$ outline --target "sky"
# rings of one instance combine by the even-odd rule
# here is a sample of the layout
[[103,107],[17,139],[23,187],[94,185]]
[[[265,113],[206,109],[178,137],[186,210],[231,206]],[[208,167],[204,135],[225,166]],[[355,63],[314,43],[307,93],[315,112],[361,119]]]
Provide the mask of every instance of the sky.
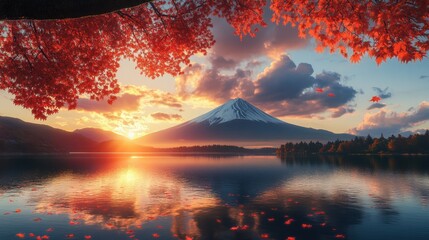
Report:
[[[112,131],[130,138],[135,138],[173,126],[189,120],[207,112],[230,99],[240,97],[272,115],[286,122],[302,126],[328,130],[337,133],[379,136],[382,132],[385,136],[401,133],[406,134],[423,131],[429,128],[429,61],[427,57],[418,62],[402,63],[395,59],[377,65],[374,59],[365,56],[359,63],[352,63],[337,53],[316,53],[314,43],[311,38],[303,39],[298,37],[297,30],[289,26],[278,26],[272,23],[260,30],[254,38],[245,37],[241,40],[234,33],[233,29],[222,19],[214,19],[213,31],[216,42],[206,55],[196,55],[191,58],[192,66],[184,68],[184,74],[176,77],[167,75],[156,79],[150,79],[140,74],[133,62],[122,60],[117,76],[122,88],[117,101],[110,105],[105,102],[98,102],[83,98],[79,99],[77,109],[73,110],[62,109],[59,113],[49,116],[46,121],[35,120],[30,110],[12,104],[13,96],[4,91],[0,91],[0,115],[19,118],[25,121],[44,124],[70,131],[83,128],[92,127]],[[377,103],[368,101],[375,95],[381,97],[381,101]],[[322,88],[323,92],[315,91]]]

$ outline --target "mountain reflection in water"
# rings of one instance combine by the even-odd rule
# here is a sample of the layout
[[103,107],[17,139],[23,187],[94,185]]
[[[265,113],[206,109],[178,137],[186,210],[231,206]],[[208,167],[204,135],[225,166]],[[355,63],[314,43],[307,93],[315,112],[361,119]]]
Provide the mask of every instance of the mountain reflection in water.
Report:
[[140,156],[120,155],[69,155],[59,156],[40,155],[36,156],[0,156],[0,239],[16,239],[18,233],[23,233],[28,238],[30,233],[39,236],[47,235],[53,239],[63,239],[67,237],[99,239],[285,239],[292,236],[296,239],[429,239],[429,162],[426,157],[342,157],[334,156],[290,157],[282,160],[271,156],[151,155]]

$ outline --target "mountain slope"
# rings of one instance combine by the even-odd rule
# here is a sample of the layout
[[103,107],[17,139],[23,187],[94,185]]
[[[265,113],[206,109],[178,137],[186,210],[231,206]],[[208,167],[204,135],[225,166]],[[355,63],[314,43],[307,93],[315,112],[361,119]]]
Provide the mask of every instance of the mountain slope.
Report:
[[124,141],[129,140],[122,136],[109,131],[101,130],[103,129],[91,128],[84,128],[82,129],[78,129],[74,131],[73,132],[81,135],[92,140],[100,143],[102,142],[116,140],[120,141]]
[[242,99],[238,98],[230,101],[205,114],[177,126],[147,135],[139,140],[147,145],[184,145],[217,143],[222,144],[247,145],[251,144],[260,145],[269,145],[281,143],[285,141],[308,141],[313,140],[326,141],[340,139],[350,139],[354,136],[347,134],[337,134],[324,130],[303,127],[287,123],[269,115]]
[[88,151],[96,146],[95,142],[79,134],[57,129],[46,125],[29,123],[15,118],[0,116],[0,152],[58,152],[81,151]]

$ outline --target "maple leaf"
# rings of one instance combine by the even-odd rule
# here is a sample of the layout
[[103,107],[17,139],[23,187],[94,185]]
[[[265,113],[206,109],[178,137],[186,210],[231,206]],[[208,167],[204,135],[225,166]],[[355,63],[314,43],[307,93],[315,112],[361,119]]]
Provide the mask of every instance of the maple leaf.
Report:
[[315,92],[322,93],[324,92],[323,88],[317,88],[316,87]]
[[25,238],[25,234],[23,233],[18,233],[15,235],[19,238]]
[[382,99],[378,96],[374,96],[368,101],[374,102],[378,102]]

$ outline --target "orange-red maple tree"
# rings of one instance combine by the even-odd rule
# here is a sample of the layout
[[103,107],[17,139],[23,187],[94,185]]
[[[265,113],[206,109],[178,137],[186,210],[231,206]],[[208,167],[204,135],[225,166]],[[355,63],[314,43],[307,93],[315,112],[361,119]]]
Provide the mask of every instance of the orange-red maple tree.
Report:
[[[119,86],[116,77],[120,59],[124,58],[133,60],[144,75],[155,78],[164,74],[180,75],[182,68],[190,63],[189,58],[196,53],[204,53],[215,43],[210,29],[212,16],[224,18],[235,28],[236,34],[240,36],[256,34],[258,26],[266,26],[262,16],[267,0],[164,0],[160,1],[140,0],[104,0],[104,5],[102,0],[67,0],[71,5],[54,6],[59,12],[47,11],[45,7],[60,1],[52,0],[39,0],[47,5],[24,8],[16,2],[29,2],[22,0],[0,0],[0,18],[4,19],[0,24],[0,90],[6,90],[15,96],[14,103],[30,109],[36,118],[43,119],[64,107],[75,109],[78,97],[86,96],[96,100],[107,98],[110,103],[119,91]],[[319,49],[328,48],[332,51],[338,51],[356,63],[365,53],[375,58],[378,64],[388,58],[397,58],[404,62],[422,59],[429,48],[428,32],[429,26],[428,0],[364,1],[330,0],[291,1],[281,0],[272,0],[273,22],[296,25],[299,29],[302,37],[309,35],[315,39]],[[88,9],[82,9],[77,4],[87,4]],[[4,11],[6,5],[10,11]]]
[[271,8],[274,12],[273,20],[277,22],[290,23],[298,28],[301,36],[311,35],[316,41],[317,45],[316,50],[321,51],[327,47],[331,52],[339,51],[344,57],[349,58],[353,62],[358,62],[363,55],[367,54],[379,64],[389,58],[396,58],[403,62],[408,62],[414,60],[420,60],[425,57],[429,48],[429,0],[363,0],[359,1],[337,0],[297,0],[293,1],[283,0],[273,0]]

